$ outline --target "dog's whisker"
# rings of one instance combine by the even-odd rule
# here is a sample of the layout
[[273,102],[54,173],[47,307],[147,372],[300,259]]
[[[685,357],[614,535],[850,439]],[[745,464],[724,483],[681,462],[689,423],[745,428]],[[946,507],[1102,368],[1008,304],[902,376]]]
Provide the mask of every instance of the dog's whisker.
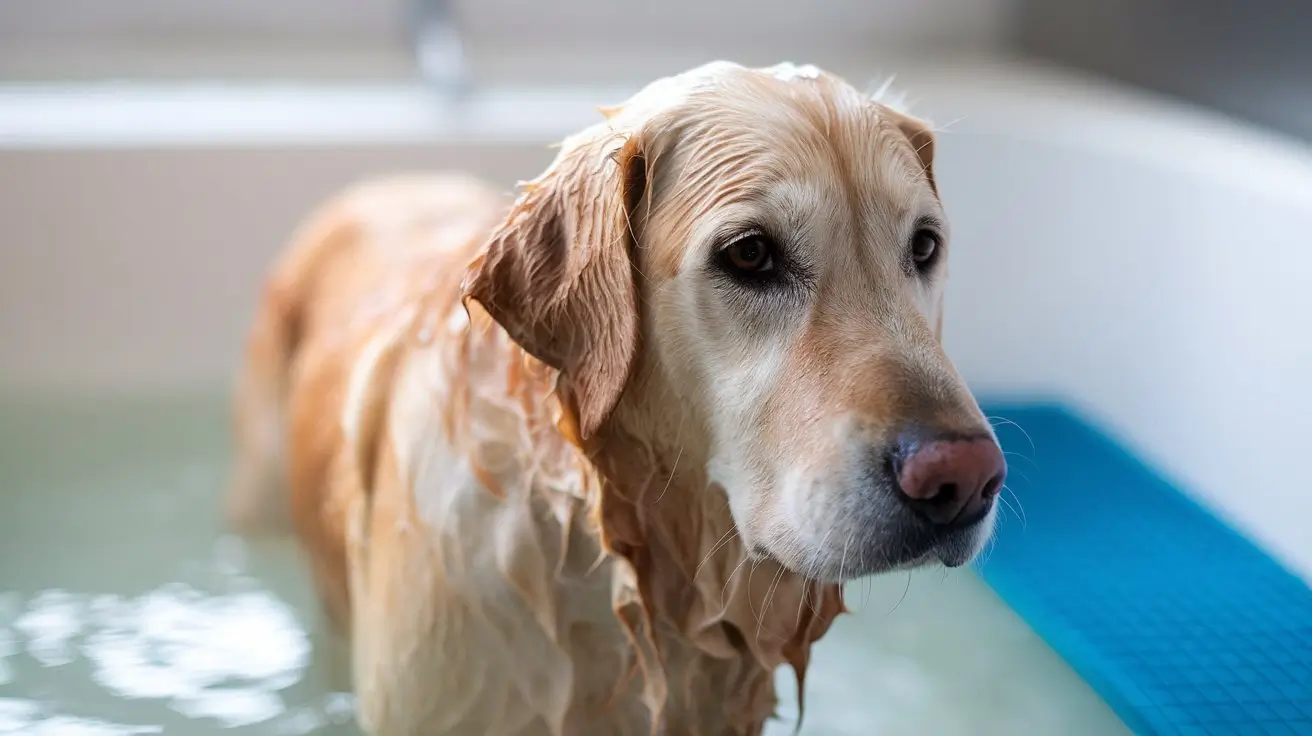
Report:
[[653,502],[653,504],[659,503],[671,486],[677,470],[680,461],[683,455],[683,448],[681,446],[672,465],[666,484],[661,492]]
[[1038,468],[1037,461],[1033,458],[1020,452],[1004,450],[1003,454],[1005,457],[1014,458],[1028,462],[1034,467]]
[[839,579],[840,581],[845,580],[844,573],[845,567],[845,563],[850,543],[852,539],[852,535],[849,535],[844,544],[842,555],[840,558]]
[[[999,495],[1000,498],[1006,506],[1016,513],[1022,525],[1022,529],[1027,529],[1027,518],[1019,495],[1013,490],[1004,484]],[[1007,499],[1009,494],[1012,500]],[[1014,505],[1011,501],[1014,500]]]
[[728,544],[737,533],[737,526],[731,525],[729,529],[723,534],[707,553],[697,567],[692,577],[693,581],[697,578],[703,568],[721,548]]
[[912,573],[907,570],[906,579],[906,583],[902,595],[892,608],[884,615],[886,616],[890,615],[898,609],[905,599],[909,590],[912,578]]
[[[734,577],[751,558],[745,555],[727,577],[721,591],[721,607],[725,606],[725,598],[727,595],[727,590]],[[750,579],[750,570],[749,572],[749,581]]]
[[756,641],[759,647],[761,643],[761,635],[766,614],[781,581],[787,570],[780,564],[779,568],[770,585],[767,590],[761,611],[757,618]]
[[809,584],[802,587],[794,623],[795,628],[800,626],[803,607],[805,606],[809,607],[813,614],[819,615],[814,603],[808,599],[811,588]]
[[755,571],[760,564],[760,560],[753,560],[748,572],[747,579],[745,586],[749,611],[759,620],[759,614],[756,612],[752,602],[752,580]]
[[[820,611],[815,607],[816,601],[807,601],[806,591],[810,589],[809,583],[803,590],[803,594],[802,598],[803,602],[810,604],[812,613],[819,617]],[[826,533],[819,547],[820,550],[824,550],[828,541],[834,530],[833,526]],[[818,570],[819,566],[813,563],[811,566],[813,570]],[[799,603],[798,621],[800,621],[801,610],[801,606]],[[841,562],[840,564],[840,581],[841,579]],[[814,578],[814,575],[809,575],[808,578]]]
[[985,548],[980,557],[979,565],[982,566],[987,564],[996,548],[996,537],[990,536],[986,543]]
[[1003,523],[1008,517],[1008,511],[1018,522],[1022,519],[1005,495],[1005,487],[999,491],[997,498],[998,503],[997,507],[998,521]]
[[985,419],[995,426],[1006,426],[1010,425],[1020,431],[1030,445],[1030,449],[1031,453],[1036,452],[1036,447],[1030,434],[1018,423],[1010,419],[999,416],[990,416]]

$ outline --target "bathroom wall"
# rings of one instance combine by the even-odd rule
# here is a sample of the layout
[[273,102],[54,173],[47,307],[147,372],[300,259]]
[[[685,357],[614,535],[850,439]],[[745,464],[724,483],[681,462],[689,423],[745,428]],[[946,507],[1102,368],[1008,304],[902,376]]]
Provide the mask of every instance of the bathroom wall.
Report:
[[1312,6],[1300,0],[1249,0],[1243,3],[1207,0],[1016,0],[1013,16],[1013,42],[1019,50],[1052,61],[1103,74],[1234,115],[1312,141]]
[[[1009,0],[829,0],[821,3],[792,0],[666,0],[656,3],[639,0],[450,0],[451,11],[476,78],[502,81],[587,82],[624,78],[633,81],[718,57],[761,64],[782,59],[808,61],[838,53],[853,56],[954,55],[999,48],[1007,38]],[[0,79],[50,75],[67,77],[146,76],[185,79],[197,76],[379,78],[411,73],[411,45],[405,28],[417,0],[278,0],[228,0],[218,3],[207,0],[46,0],[0,3]]]

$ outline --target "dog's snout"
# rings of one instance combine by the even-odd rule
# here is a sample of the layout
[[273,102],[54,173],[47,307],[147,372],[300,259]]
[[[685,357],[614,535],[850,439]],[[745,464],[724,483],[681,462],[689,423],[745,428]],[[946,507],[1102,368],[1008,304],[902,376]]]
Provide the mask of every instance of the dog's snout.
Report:
[[988,512],[1005,479],[1006,465],[1002,452],[996,441],[990,437],[964,438],[941,438],[907,437],[900,441],[894,454],[893,467],[898,488],[904,501],[920,515],[936,525],[969,525],[979,520]]

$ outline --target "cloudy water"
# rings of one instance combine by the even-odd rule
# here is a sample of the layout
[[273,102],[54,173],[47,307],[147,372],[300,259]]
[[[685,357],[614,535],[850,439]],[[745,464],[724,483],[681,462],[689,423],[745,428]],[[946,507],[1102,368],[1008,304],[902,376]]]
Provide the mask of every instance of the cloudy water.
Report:
[[[252,546],[224,533],[219,523],[219,494],[229,448],[224,403],[215,397],[146,400],[11,400],[0,402],[0,734],[111,736],[143,734],[357,734],[341,650],[323,628],[311,591],[289,542]],[[841,618],[818,647],[809,681],[805,733],[820,736],[1046,734],[1074,736],[1128,733],[1113,714],[1065,664],[968,571],[933,570],[858,582],[847,593],[856,615]],[[779,678],[785,702],[771,736],[792,733],[792,677]]]

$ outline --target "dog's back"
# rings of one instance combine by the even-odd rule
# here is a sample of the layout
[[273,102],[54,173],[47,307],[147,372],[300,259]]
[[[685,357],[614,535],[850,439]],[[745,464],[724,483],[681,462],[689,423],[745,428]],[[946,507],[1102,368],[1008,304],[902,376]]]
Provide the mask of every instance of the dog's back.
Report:
[[[468,267],[509,204],[496,191],[465,179],[443,177],[376,182],[347,192],[312,216],[273,270],[251,332],[235,405],[236,460],[227,516],[243,532],[293,530],[308,562],[324,611],[350,644],[352,678],[365,731],[392,734],[473,734],[646,733],[651,715],[638,696],[624,630],[610,612],[613,584],[580,496],[584,489],[574,448],[557,435],[548,411],[549,373],[525,367],[525,356],[479,307],[466,314],[461,289]],[[588,662],[587,670],[574,672],[573,660]]]
[[293,525],[303,544],[308,544],[326,611],[342,626],[348,609],[343,543],[349,499],[365,492],[363,484],[387,386],[387,364],[397,354],[402,334],[413,319],[416,306],[430,300],[456,301],[465,264],[506,207],[503,195],[475,180],[457,176],[416,176],[365,183],[329,201],[305,222],[271,272],[249,336],[235,404],[235,464],[227,511],[230,522],[243,532],[282,531]]

